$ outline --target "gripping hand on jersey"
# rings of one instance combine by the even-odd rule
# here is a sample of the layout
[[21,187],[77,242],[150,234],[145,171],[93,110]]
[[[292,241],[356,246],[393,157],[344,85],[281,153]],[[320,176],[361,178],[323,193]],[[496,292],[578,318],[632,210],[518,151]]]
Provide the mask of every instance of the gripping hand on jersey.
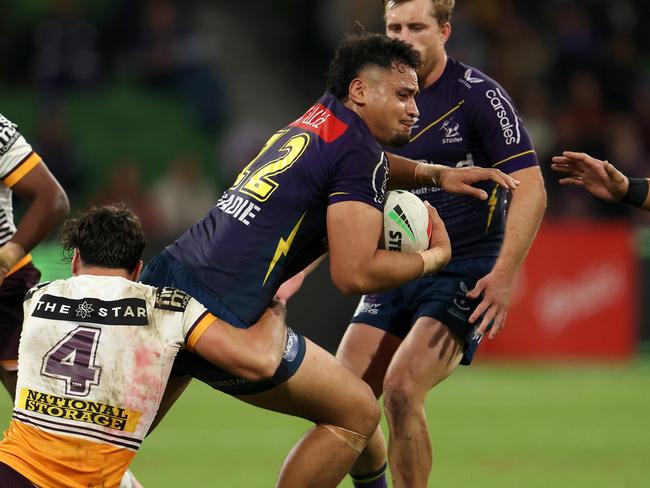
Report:
[[414,178],[417,184],[423,186],[437,186],[449,193],[459,195],[468,195],[485,201],[488,197],[485,191],[471,186],[482,181],[492,181],[505,188],[511,190],[516,189],[520,182],[497,169],[491,168],[470,167],[456,168],[449,167],[442,165],[424,163],[420,163],[416,166]]

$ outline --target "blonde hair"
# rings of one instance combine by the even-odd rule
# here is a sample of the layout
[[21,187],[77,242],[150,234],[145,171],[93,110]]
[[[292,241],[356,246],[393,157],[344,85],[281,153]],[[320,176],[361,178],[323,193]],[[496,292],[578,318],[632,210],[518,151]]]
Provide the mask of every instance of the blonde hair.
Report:
[[[431,0],[432,6],[433,8],[431,14],[438,22],[439,26],[451,22],[452,13],[455,6],[455,0]],[[412,0],[383,0],[384,12]]]

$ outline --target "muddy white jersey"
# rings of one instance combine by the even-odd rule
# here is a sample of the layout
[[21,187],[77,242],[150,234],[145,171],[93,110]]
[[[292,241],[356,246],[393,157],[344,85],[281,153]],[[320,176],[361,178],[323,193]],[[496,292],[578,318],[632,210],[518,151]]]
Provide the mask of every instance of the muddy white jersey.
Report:
[[40,486],[116,486],[151,425],[160,403],[176,353],[184,345],[191,349],[215,318],[200,303],[181,291],[169,288],[159,289],[117,277],[82,275],[37,286],[29,292],[24,304],[25,318],[19,352],[18,384],[12,424],[0,446],[0,461],[5,462]]

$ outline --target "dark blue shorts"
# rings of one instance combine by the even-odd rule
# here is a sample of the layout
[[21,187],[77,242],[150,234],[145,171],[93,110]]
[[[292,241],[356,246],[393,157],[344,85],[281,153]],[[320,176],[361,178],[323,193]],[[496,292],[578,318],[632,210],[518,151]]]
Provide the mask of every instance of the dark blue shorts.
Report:
[[12,467],[4,463],[0,462],[0,486],[4,488],[33,488],[36,486],[28,479]]
[[482,337],[475,334],[475,330],[480,323],[471,324],[467,321],[481,300],[469,300],[465,294],[473,288],[477,281],[490,272],[495,263],[496,257],[465,259],[451,262],[441,272],[418,279],[391,291],[363,296],[351,321],[355,323],[364,323],[382,329],[395,336],[405,338],[419,317],[430,317],[440,321],[465,342],[465,348],[461,364],[470,364]]
[[0,287],[0,360],[12,360],[18,358],[18,350],[24,315],[23,314],[23,304],[26,294],[32,287],[38,283],[41,275],[40,271],[30,262],[11,275],[7,276]]
[[[207,361],[195,354],[183,349],[177,354],[171,374],[177,376],[188,374],[219,390],[232,395],[241,395],[259,393],[266,391],[284,382],[296,373],[304,359],[306,344],[303,336],[290,329],[289,330],[283,358],[273,378],[260,382],[252,382],[238,377]],[[201,283],[194,279],[170,253],[163,251],[146,266],[139,281],[157,287],[174,287],[187,293],[203,304],[212,314],[238,328],[246,328],[250,325],[241,320],[206,289]]]

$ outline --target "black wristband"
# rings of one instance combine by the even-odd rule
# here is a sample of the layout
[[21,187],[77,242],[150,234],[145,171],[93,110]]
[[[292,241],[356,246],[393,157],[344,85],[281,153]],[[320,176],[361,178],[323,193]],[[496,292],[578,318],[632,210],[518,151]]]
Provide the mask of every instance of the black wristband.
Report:
[[644,178],[628,178],[629,185],[628,190],[622,201],[631,205],[638,207],[642,207],[646,200],[650,188],[648,180]]

